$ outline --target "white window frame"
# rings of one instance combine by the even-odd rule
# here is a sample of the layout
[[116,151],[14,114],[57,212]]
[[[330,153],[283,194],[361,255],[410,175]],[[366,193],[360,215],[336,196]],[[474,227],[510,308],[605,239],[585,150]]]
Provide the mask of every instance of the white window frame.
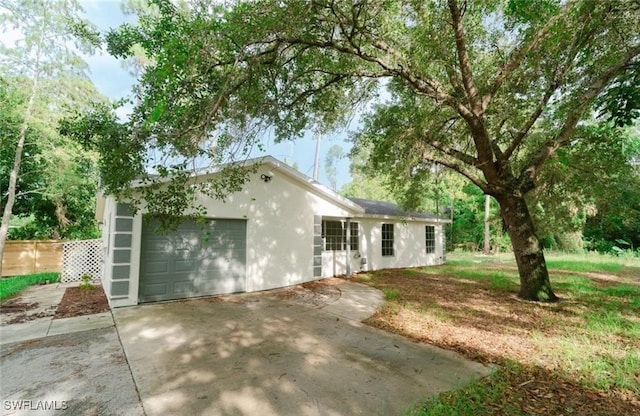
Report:
[[435,226],[431,225],[426,225],[425,228],[425,245],[426,253],[428,254],[432,254],[436,252],[436,240],[435,238],[436,234],[435,230]]
[[[323,218],[321,235],[323,240],[323,251],[346,251],[346,222],[339,220],[324,220]],[[350,248],[353,252],[359,249],[359,222],[350,222],[351,225]]]
[[394,223],[383,223],[381,227],[381,252],[383,257],[391,257],[395,256],[395,252],[394,229]]

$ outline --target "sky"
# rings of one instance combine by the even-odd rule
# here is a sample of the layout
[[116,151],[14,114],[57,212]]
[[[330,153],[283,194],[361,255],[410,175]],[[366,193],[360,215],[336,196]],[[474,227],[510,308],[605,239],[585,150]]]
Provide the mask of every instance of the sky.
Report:
[[[129,96],[135,81],[118,60],[104,52],[85,57],[90,69],[90,76],[95,86],[101,93],[114,100]],[[303,138],[283,143],[275,144],[270,138],[265,141],[266,150],[264,154],[268,154],[291,165],[295,165],[302,173],[312,177],[314,169],[314,159],[316,144],[313,132],[309,132]],[[85,12],[86,18],[94,24],[102,31],[114,28],[125,22],[135,22],[135,18],[131,16],[125,16],[121,10],[121,0],[80,0]],[[322,138],[320,145],[320,155],[319,182],[329,186],[324,166],[325,157],[330,147],[337,144],[343,148],[345,154],[349,152],[352,146],[347,140],[348,132],[344,132],[328,135]],[[349,173],[349,160],[345,157],[337,164],[337,190],[351,180]],[[120,115],[125,116],[128,110],[120,109]]]

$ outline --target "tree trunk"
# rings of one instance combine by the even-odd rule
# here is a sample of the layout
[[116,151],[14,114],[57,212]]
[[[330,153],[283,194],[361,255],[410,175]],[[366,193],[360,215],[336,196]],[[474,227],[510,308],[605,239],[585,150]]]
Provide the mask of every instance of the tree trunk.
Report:
[[518,296],[523,299],[533,301],[554,302],[558,300],[552,290],[542,248],[535,232],[532,219],[526,203],[523,197],[512,195],[500,195],[496,197],[500,205],[502,217],[508,229],[518,267],[520,278],[520,290]]
[[37,94],[40,75],[40,57],[42,49],[43,34],[41,34],[38,46],[36,53],[34,75],[29,99],[24,114],[22,124],[20,128],[18,141],[15,152],[14,163],[9,179],[7,201],[3,211],[2,220],[0,224],[0,278],[3,270],[2,264],[6,242],[8,235],[8,230],[16,195],[17,181],[19,173],[22,155],[29,123],[35,100]]
[[483,251],[485,255],[490,254],[490,222],[489,224],[490,216],[490,195],[485,195],[484,219],[484,244]]
[[[8,234],[8,229],[13,207],[15,201],[17,181],[26,134],[27,126],[26,115],[25,120],[21,127],[18,142],[16,148],[13,168],[10,174],[9,181],[7,201],[4,209],[0,226],[0,278],[2,275],[3,268],[2,266],[2,262],[4,258],[4,251]],[[30,100],[27,111],[31,112],[32,100]]]

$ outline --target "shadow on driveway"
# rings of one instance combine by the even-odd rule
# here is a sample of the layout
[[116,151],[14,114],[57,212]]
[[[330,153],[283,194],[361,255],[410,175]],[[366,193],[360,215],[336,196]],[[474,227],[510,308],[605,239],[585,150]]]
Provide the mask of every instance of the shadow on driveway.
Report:
[[394,415],[401,414],[412,404],[443,391],[458,387],[490,371],[487,367],[467,360],[456,354],[390,334],[329,313],[265,295],[228,297],[225,301],[214,298],[148,305],[114,311],[115,319],[147,416],[172,414],[197,415]]

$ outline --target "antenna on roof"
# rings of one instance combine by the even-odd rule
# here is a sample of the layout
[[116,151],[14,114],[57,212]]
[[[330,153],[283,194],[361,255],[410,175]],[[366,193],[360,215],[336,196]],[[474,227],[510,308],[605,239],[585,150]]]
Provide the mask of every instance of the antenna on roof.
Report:
[[322,136],[318,130],[315,135],[316,139],[316,146],[315,151],[314,164],[313,179],[318,182],[319,170],[320,147],[320,141],[321,143]]

